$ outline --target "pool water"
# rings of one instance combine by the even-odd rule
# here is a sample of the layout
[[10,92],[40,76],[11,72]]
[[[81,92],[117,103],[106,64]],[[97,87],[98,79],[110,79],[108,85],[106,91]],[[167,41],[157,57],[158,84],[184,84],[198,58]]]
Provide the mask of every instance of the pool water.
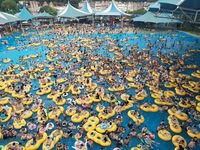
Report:
[[[171,33],[153,33],[141,31],[137,33],[109,34],[112,39],[118,39],[119,46],[124,49],[123,53],[127,55],[132,45],[138,44],[140,52],[141,50],[146,47],[147,42],[148,42],[154,45],[151,49],[155,56],[159,48],[162,53],[168,54],[175,51],[180,55],[186,54],[188,49],[189,50],[193,49],[196,50],[200,49],[200,39],[179,31],[175,31]],[[24,56],[41,53],[42,57],[36,60],[38,63],[42,62],[46,59],[45,52],[50,49],[43,44],[37,47],[30,46],[30,47],[23,48],[23,44],[28,44],[30,39],[35,40],[35,42],[40,42],[40,40],[44,38],[49,39],[57,35],[49,35],[41,34],[39,38],[32,38],[36,36],[36,32],[31,30],[27,36],[22,36],[20,32],[6,37],[0,40],[1,43],[3,40],[7,40],[7,46],[4,44],[0,44],[0,60],[7,58],[12,58],[12,64],[20,64],[19,59],[20,56]],[[158,112],[156,113],[148,113],[141,110],[138,110],[143,117],[144,115],[145,121],[137,131],[137,132],[141,131],[141,128],[146,125],[150,131],[154,132],[156,136],[155,140],[157,144],[153,145],[152,149],[157,150],[171,150],[175,148],[171,141],[166,142],[160,139],[156,133],[156,129],[160,122],[164,119],[167,124],[168,122],[167,120],[168,114],[165,110],[163,113]],[[134,109],[138,109],[134,103],[134,107],[122,112],[123,121],[121,125],[125,127],[127,131],[122,135],[123,140],[130,131],[126,125],[132,120],[127,115],[127,111]],[[108,44],[107,40],[104,40],[100,47],[98,51],[92,51],[96,54],[98,53],[103,56],[110,57],[114,57],[114,54],[108,51],[105,46]],[[123,149],[130,149],[138,145],[138,144],[142,144],[142,140],[135,138],[131,138],[128,148],[123,146]],[[18,138],[14,138],[10,139],[5,139],[7,140],[0,139],[0,145],[5,145],[12,141],[18,141],[25,145],[27,141],[23,141]],[[71,150],[76,139],[72,138],[65,139],[63,138],[59,141],[68,145]],[[195,64],[200,66],[200,62],[199,59],[200,53],[195,53],[193,61],[187,60],[186,64]],[[46,108],[50,105],[56,106],[52,101],[47,99],[46,95],[40,97],[45,103]],[[143,101],[139,101],[140,105],[147,101],[153,103],[154,103],[154,99],[150,95],[148,91],[148,97]],[[183,129],[180,135],[184,137],[188,143],[191,139],[187,134],[185,130]],[[93,34],[92,37],[102,38],[106,39],[106,34]],[[99,150],[102,146],[94,143],[92,148],[88,148],[92,150]],[[38,81],[32,80],[33,86],[31,91],[34,95],[37,92],[33,90],[34,85],[39,86]],[[111,146],[104,148],[108,150],[112,149],[116,147],[116,142],[113,140]],[[134,95],[136,89],[132,88],[128,89],[126,93]],[[6,47],[12,47],[10,46],[18,47],[19,50],[8,51]],[[7,64],[1,63],[1,69],[5,69],[11,64],[9,63]],[[185,73],[189,75],[195,70],[193,69],[186,69]],[[83,37],[91,38],[91,36],[86,34],[78,36]],[[100,101],[103,105],[107,106],[110,104],[104,101]],[[68,35],[67,38],[71,39],[75,36],[71,35]],[[93,109],[95,110],[97,103],[93,103]],[[129,39],[126,43],[121,40],[127,38]],[[25,69],[29,68],[32,64],[28,64]],[[160,39],[160,37],[165,37],[166,41]],[[65,111],[69,104],[64,105]],[[70,121],[70,117],[66,116],[67,121]],[[193,124],[197,125],[200,123],[194,121]],[[162,48],[163,44],[168,49]],[[69,44],[68,41],[64,41],[65,44]],[[126,47],[127,42],[131,46]],[[37,113],[33,113],[33,117],[35,117]],[[76,130],[72,132],[75,134],[78,131]],[[177,42],[181,41],[182,45],[177,43]],[[96,78],[92,78],[94,83]],[[70,93],[68,97],[73,97]],[[8,121],[12,123],[12,118]],[[58,39],[57,44],[61,43]],[[171,132],[172,136],[176,133]],[[174,47],[170,46],[174,43]],[[14,38],[18,36],[21,38]],[[52,130],[47,133],[50,134]],[[197,145],[196,150],[199,149]],[[119,96],[116,97],[120,100]],[[25,121],[28,122],[29,118]],[[63,117],[61,114],[61,120]],[[116,117],[115,115],[112,119]],[[51,120],[47,122],[52,122]],[[180,124],[182,122],[179,120]],[[19,41],[23,41],[23,43]],[[108,55],[105,54],[108,53]]]

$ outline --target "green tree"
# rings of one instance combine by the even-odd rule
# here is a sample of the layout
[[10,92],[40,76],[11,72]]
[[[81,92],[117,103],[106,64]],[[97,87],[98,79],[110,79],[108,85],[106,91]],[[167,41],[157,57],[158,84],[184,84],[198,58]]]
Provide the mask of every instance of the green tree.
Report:
[[[159,0],[115,0],[115,1],[120,1],[120,2],[154,2]],[[102,0],[92,0],[92,1],[102,1]],[[112,1],[112,0],[107,0],[107,1]],[[90,0],[91,1],[91,0]]]
[[70,4],[76,8],[78,8],[80,0],[69,0]]
[[39,12],[44,12],[44,11],[54,16],[57,15],[57,10],[49,6],[44,6],[40,8]]
[[69,1],[70,1],[70,4],[75,7],[78,8],[79,3],[81,0],[35,0],[41,2],[41,3],[45,2],[45,1],[49,3],[49,2],[53,2],[55,4],[59,4],[57,3],[62,4],[67,4],[68,2]]
[[17,3],[13,0],[3,0],[1,4],[1,10],[9,13],[16,14],[14,13],[18,12],[18,8]]
[[147,12],[144,8],[140,8],[140,9],[133,11],[133,16],[136,14],[141,14],[142,15],[146,13]]

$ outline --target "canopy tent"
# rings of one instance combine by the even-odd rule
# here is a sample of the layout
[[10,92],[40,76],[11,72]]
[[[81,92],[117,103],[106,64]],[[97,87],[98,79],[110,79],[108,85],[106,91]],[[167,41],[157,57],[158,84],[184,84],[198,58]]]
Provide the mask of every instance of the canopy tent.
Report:
[[20,12],[14,15],[23,20],[27,20],[26,21],[34,18],[34,16],[27,10],[25,6],[24,6],[21,12]]
[[0,24],[4,24],[18,21],[21,21],[21,19],[19,19],[19,18],[15,16],[4,12],[0,12]]
[[92,14],[93,12],[94,14],[94,11],[91,7],[87,0],[86,1],[86,2],[80,10],[84,11],[84,12]]
[[112,2],[109,7],[105,10],[101,12],[96,12],[95,15],[98,16],[131,16],[131,14],[128,14],[122,11],[118,8],[114,2],[114,0],[112,0]]
[[53,16],[48,13],[44,11],[43,13],[39,13],[35,15],[35,18],[45,18],[43,19],[49,18],[53,18]]
[[181,21],[174,19],[169,19],[173,17],[173,15],[172,14],[162,13],[155,14],[152,12],[148,11],[148,12],[141,16],[134,18],[133,17],[134,22],[138,22],[153,23],[157,23],[155,24],[160,23],[182,23]]
[[58,17],[69,18],[75,18],[79,17],[88,16],[92,14],[90,13],[88,13],[81,10],[77,9],[74,7],[68,2],[68,3],[66,7],[63,11],[58,14]]

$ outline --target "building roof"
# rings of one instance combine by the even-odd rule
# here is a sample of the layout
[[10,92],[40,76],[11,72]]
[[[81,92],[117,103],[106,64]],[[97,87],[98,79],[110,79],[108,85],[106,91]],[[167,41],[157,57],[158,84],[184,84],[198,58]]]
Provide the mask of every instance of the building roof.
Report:
[[179,5],[185,1],[186,0],[159,0],[160,3],[165,3],[175,5]]
[[44,11],[43,13],[39,13],[35,15],[35,18],[53,18],[53,16],[48,13]]
[[95,15],[104,16],[120,16],[124,15],[127,16],[131,16],[131,14],[128,14],[119,9],[114,2],[114,0],[112,0],[112,2],[109,7],[105,10],[100,12],[96,12]]
[[186,0],[179,6],[186,8],[191,8],[197,10],[199,10],[200,12],[200,0]]
[[[169,13],[175,14],[177,17],[181,18],[182,21],[187,21],[187,22],[200,24],[199,15],[200,17],[200,0],[157,0],[159,1],[154,4],[150,5],[148,11],[156,12]],[[160,7],[158,10],[157,6],[161,6]],[[180,13],[182,15],[179,15]],[[178,15],[176,15],[177,13]]]
[[29,20],[34,18],[34,16],[27,10],[25,6],[24,6],[22,10],[20,10],[22,11],[14,15],[21,19],[24,20]]
[[70,18],[74,18],[86,16],[91,15],[91,13],[88,13],[81,10],[77,9],[74,7],[68,2],[68,3],[64,10],[58,14],[58,17]]
[[90,14],[94,13],[94,12],[87,0],[86,0],[85,4],[83,6],[80,10],[81,10],[87,13],[92,13]]
[[153,2],[155,3],[151,3],[147,8],[148,11],[159,11],[160,9],[160,3],[158,2]]
[[6,13],[4,12],[0,12],[0,24],[4,24],[12,22],[20,21],[22,20],[17,17],[11,14]]
[[173,16],[172,14],[162,13],[155,14],[155,13],[148,11],[148,12],[141,16],[134,18],[133,17],[134,22],[138,22],[151,23],[157,23],[155,24],[160,23],[180,23],[182,22],[176,19],[169,19],[174,17]]
[[177,7],[187,8],[191,10],[191,9],[194,10],[200,10],[200,0],[159,0],[160,6],[161,4],[161,9],[166,10],[173,10],[177,9]]

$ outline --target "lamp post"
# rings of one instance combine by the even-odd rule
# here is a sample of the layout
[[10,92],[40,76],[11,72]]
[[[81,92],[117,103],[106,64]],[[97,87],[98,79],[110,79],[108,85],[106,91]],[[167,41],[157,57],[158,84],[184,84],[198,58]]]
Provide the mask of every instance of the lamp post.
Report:
[[94,19],[95,15],[96,14],[92,13],[92,27],[94,30],[95,26],[95,17]]
[[121,27],[123,30],[123,14],[121,14]]
[[10,22],[9,25],[11,31],[12,33],[12,27]]

